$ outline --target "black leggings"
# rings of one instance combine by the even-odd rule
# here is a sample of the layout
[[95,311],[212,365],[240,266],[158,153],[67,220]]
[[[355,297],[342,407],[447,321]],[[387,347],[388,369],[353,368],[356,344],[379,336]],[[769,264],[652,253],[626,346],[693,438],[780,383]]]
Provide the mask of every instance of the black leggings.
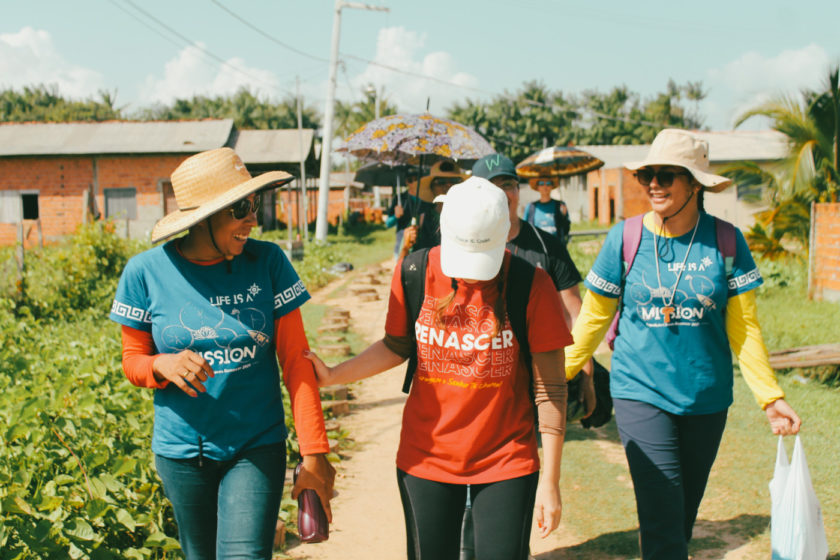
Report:
[[459,560],[461,530],[468,488],[470,493],[475,540],[475,557],[484,560],[527,560],[530,534],[539,472],[521,477],[487,484],[462,485],[437,482],[419,478],[397,469],[397,476],[405,517],[407,541],[407,557],[411,560]]

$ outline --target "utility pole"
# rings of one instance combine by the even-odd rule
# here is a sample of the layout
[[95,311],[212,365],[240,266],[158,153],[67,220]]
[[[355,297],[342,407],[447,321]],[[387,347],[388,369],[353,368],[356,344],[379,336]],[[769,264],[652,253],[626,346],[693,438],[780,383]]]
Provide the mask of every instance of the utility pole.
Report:
[[[366,92],[368,95],[373,94],[374,98],[374,116],[376,121],[380,118],[380,89],[372,84],[368,88]],[[381,207],[381,203],[379,186],[373,185],[374,195],[374,207],[377,208]]]
[[331,53],[328,85],[324,115],[324,126],[322,138],[321,159],[315,241],[325,242],[327,237],[327,213],[329,201],[329,177],[331,166],[331,149],[333,129],[334,103],[338,57],[341,12],[342,8],[349,8],[376,11],[390,11],[385,6],[375,6],[354,2],[347,2],[343,0],[336,0],[331,45]]
[[[301,192],[299,200],[298,217],[298,226],[300,230],[302,224],[304,243],[308,243],[308,197],[306,187],[305,158],[302,125],[302,100],[300,94],[300,85],[299,78],[296,77],[297,109],[297,120],[299,135],[300,167],[300,180]],[[301,222],[301,207],[303,217]]]

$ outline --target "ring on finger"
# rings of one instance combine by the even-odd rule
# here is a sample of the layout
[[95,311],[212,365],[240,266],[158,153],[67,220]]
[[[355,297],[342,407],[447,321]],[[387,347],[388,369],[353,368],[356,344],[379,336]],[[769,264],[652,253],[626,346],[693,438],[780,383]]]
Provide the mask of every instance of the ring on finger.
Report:
[[189,375],[190,371],[189,370],[185,370],[181,373],[181,377],[185,378]]

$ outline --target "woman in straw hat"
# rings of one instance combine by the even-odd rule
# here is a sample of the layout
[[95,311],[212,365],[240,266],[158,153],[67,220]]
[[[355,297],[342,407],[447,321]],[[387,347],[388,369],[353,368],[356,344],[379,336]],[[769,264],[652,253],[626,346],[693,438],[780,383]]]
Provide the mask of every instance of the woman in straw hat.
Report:
[[[576,372],[593,353],[618,310],[618,331],[611,363],[611,389],[618,429],[625,449],[636,497],[642,559],[685,559],[697,512],[725,425],[728,408],[733,400],[732,352],[738,357],[742,375],[766,414],[774,434],[797,434],[801,421],[786,400],[770,367],[757,318],[755,290],[763,281],[740,231],[704,212],[704,191],[718,192],[730,185],[730,179],[709,172],[708,143],[689,132],[667,128],[657,135],[645,161],[625,164],[645,190],[653,211],[613,226],[585,282],[588,291],[573,331],[575,343],[567,352],[567,375]],[[631,246],[633,236],[624,232],[638,231],[636,255],[623,253],[623,245]],[[735,255],[723,255],[727,236]]]
[[286,469],[286,431],[277,364],[278,358],[289,393],[304,466],[292,493],[294,498],[305,488],[315,489],[329,517],[334,471],[325,457],[329,450],[316,380],[311,363],[302,356],[308,348],[299,308],[310,297],[284,253],[275,244],[249,239],[250,230],[257,225],[260,191],[290,182],[290,174],[271,172],[252,178],[233,149],[223,148],[195,154],[176,168],[171,178],[178,209],[159,220],[152,233],[154,243],[183,232],[187,234],[135,256],[125,266],[109,317],[122,325],[123,367],[132,384],[154,389],[155,420],[152,447],[165,493],[173,505],[181,546],[188,559],[224,557],[270,558]]
[[[399,263],[393,278],[384,338],[353,358],[330,369],[310,352],[321,385],[352,382],[389,370],[409,359],[416,367],[403,414],[401,437],[396,460],[398,484],[405,514],[408,555],[411,559],[454,560],[459,557],[461,525],[469,492],[472,509],[476,557],[483,559],[526,560],[532,519],[535,515],[541,537],[545,537],[559,525],[561,510],[559,483],[561,454],[565,424],[566,391],[562,351],[571,341],[551,279],[544,270],[534,268],[504,250],[510,223],[507,199],[503,191],[485,179],[474,176],[435,199],[443,204],[440,220],[441,246],[428,250],[425,270],[418,272],[424,279],[423,303],[416,322],[409,319],[408,292],[403,287],[403,265]],[[533,378],[526,366],[505,305],[513,259],[534,274],[527,304],[527,341],[533,361]],[[541,473],[532,411],[536,401],[545,460]]]

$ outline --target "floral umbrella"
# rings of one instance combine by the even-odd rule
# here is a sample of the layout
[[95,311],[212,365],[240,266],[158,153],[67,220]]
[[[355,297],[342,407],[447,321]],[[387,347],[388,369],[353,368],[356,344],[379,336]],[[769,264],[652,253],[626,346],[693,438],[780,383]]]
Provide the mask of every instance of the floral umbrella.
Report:
[[407,164],[417,165],[422,159],[427,164],[435,159],[446,158],[458,161],[463,160],[476,160],[495,151],[481,135],[463,124],[426,114],[416,115],[390,115],[368,122],[347,137],[344,144],[337,151],[349,153],[360,158],[382,162],[390,165]]
[[586,151],[573,147],[549,147],[541,150],[527,157],[515,167],[518,176],[526,178],[547,177],[565,177],[585,173],[602,167],[604,162]]

